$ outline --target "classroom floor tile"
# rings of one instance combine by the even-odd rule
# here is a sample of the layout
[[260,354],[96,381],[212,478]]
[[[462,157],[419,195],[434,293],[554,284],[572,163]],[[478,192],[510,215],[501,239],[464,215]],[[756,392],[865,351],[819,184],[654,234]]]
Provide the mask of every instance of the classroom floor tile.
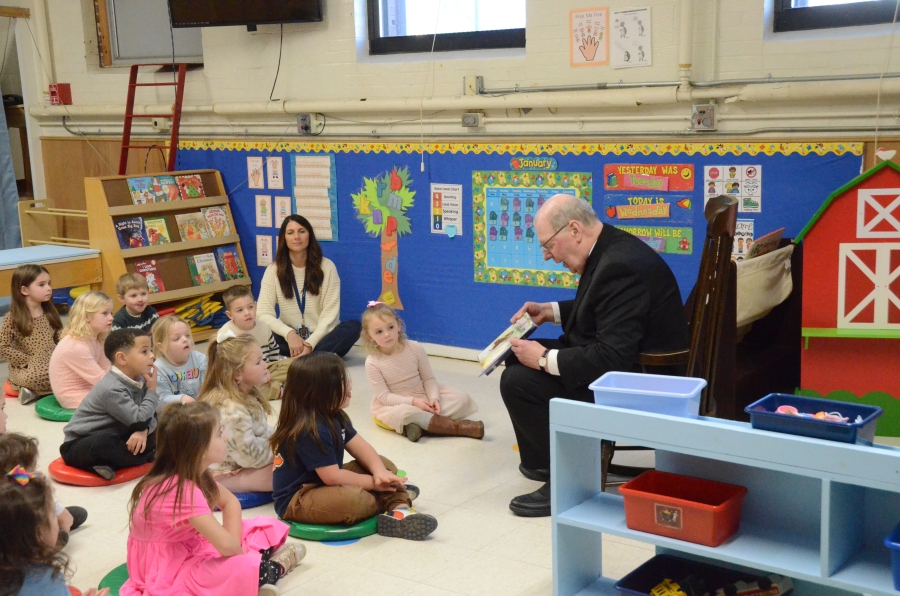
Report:
[[[470,393],[481,408],[473,418],[486,421],[485,440],[426,436],[415,445],[399,434],[376,427],[369,409],[372,394],[364,369],[365,353],[355,347],[347,357],[354,393],[348,412],[357,430],[382,454],[395,462],[423,492],[415,504],[416,510],[436,516],[440,526],[424,543],[371,536],[343,547],[305,541],[309,553],[298,568],[278,584],[285,596],[329,596],[340,593],[393,596],[400,593],[410,596],[545,596],[552,593],[551,525],[549,518],[518,518],[507,509],[512,497],[535,490],[541,485],[519,475],[515,436],[498,389],[500,373],[478,378],[479,368],[476,363],[435,357],[430,358],[437,380]],[[113,568],[125,562],[128,531],[127,506],[135,482],[112,487],[84,488],[55,484],[57,495],[61,503],[86,507],[90,515],[84,527],[74,532],[66,549],[73,573],[70,583],[83,590],[96,584]],[[8,430],[37,437],[41,447],[39,466],[43,471],[59,454],[64,424],[39,419],[32,405],[22,407],[17,400],[7,398]],[[604,561],[607,574],[622,575],[653,555],[651,546],[610,536],[604,542]],[[272,504],[245,511],[244,517],[275,514]],[[7,364],[0,361],[0,381],[6,378]],[[281,403],[276,402],[272,423],[276,422]]]

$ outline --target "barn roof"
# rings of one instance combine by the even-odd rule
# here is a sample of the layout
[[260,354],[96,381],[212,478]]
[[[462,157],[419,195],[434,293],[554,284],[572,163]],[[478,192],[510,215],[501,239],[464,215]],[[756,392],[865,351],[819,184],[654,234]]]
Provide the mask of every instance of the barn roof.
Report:
[[900,167],[891,161],[883,161],[869,169],[842,186],[831,193],[811,219],[793,241],[798,244],[812,228],[829,207],[834,199],[841,194],[862,182],[886,167],[891,167],[900,174]]

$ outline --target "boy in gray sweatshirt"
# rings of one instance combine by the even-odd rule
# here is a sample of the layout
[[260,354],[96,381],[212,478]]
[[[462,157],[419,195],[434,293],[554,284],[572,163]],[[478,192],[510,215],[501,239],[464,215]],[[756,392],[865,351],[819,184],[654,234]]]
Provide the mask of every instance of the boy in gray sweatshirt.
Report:
[[77,408],[71,420],[64,429],[64,442],[59,449],[66,465],[95,473],[107,480],[111,480],[119,469],[141,465],[153,460],[155,455],[156,409],[159,397],[156,391],[157,383],[150,337],[140,330],[129,328],[112,331],[105,340],[104,351],[112,366],[110,372],[98,382]]

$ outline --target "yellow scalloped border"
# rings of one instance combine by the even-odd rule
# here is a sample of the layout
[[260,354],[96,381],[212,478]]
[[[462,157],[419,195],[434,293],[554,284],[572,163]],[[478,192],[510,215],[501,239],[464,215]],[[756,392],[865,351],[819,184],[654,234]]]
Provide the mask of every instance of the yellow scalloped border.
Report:
[[847,154],[863,155],[863,143],[813,143],[750,142],[728,143],[611,143],[604,144],[588,143],[429,143],[422,145],[418,143],[364,143],[265,141],[205,141],[183,140],[178,143],[179,149],[210,150],[369,153],[417,153],[421,150],[431,154],[458,153],[490,154],[615,155],[721,155],[731,154],[754,155],[796,154],[803,155]]

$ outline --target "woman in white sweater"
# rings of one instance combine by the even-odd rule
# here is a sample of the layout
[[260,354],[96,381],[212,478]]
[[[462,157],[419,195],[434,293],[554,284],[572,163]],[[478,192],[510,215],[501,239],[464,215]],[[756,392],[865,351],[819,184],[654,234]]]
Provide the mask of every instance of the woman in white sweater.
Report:
[[[262,279],[257,311],[260,320],[269,325],[283,354],[290,357],[303,356],[315,350],[331,352],[343,357],[359,338],[361,326],[358,320],[340,321],[340,279],[334,263],[323,256],[312,227],[307,218],[294,214],[287,217],[280,228],[275,262],[268,266]],[[275,304],[279,307],[280,317],[276,316]]]

